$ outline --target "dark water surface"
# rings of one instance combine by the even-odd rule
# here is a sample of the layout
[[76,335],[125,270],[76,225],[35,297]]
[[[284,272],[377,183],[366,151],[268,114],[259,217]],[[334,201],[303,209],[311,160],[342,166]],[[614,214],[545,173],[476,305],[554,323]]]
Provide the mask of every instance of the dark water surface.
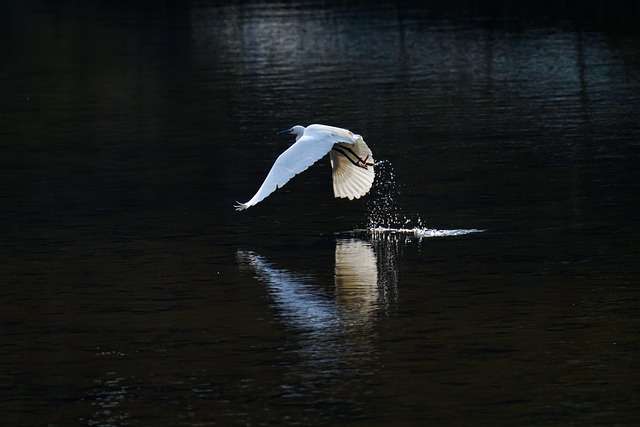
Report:
[[[168,5],[116,2],[16,2],[1,7],[0,120],[0,323],[0,411],[3,425],[199,426],[204,425],[637,425],[640,415],[640,265],[639,260],[640,38],[628,21],[638,22],[637,8],[612,12],[600,3],[598,11],[522,10],[501,5],[482,10],[473,2],[438,8],[307,3],[211,5],[197,2]],[[481,233],[436,238],[362,232],[380,195],[353,202],[333,199],[328,161],[321,161],[255,208],[236,214],[231,205],[251,198],[274,159],[290,142],[273,134],[286,126],[318,122],[346,127],[363,135],[377,158],[389,161],[395,173],[393,211],[433,229],[484,229]],[[390,171],[377,185],[388,183]]]

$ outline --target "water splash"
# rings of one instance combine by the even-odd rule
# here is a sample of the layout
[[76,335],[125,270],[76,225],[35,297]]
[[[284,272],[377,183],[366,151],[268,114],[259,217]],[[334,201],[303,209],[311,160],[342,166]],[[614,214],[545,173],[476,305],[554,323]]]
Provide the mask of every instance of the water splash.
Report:
[[479,229],[434,229],[414,227],[415,228],[393,228],[378,227],[374,228],[370,228],[369,231],[374,237],[377,236],[391,234],[405,234],[412,235],[418,238],[447,237],[452,236],[459,236],[474,233],[482,232],[485,230]]
[[411,218],[402,210],[398,201],[400,193],[395,171],[391,162],[383,160],[376,163],[376,177],[367,206],[368,210],[367,228],[372,237],[379,239],[387,238],[391,235],[395,236],[414,237],[419,239],[437,237],[458,236],[485,231],[480,229],[432,229],[425,226],[422,219],[419,215]]
[[389,161],[382,160],[377,162],[375,166],[376,170],[376,175],[367,206],[368,213],[367,224],[367,229],[372,229],[380,227],[389,228],[394,228],[400,226],[406,221],[406,216],[402,213],[397,201],[399,194],[395,171],[392,165]]

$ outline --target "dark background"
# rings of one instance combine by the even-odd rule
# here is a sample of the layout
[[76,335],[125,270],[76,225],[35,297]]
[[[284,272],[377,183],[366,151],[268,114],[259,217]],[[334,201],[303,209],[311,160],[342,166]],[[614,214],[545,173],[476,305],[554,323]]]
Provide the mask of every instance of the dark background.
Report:
[[[6,425],[297,425],[322,424],[385,425],[455,424],[460,425],[634,425],[638,418],[639,369],[638,162],[640,151],[640,23],[638,2],[538,2],[458,1],[422,3],[324,2],[14,2],[0,5],[0,290],[0,410]],[[254,208],[237,214],[231,205],[251,198],[277,155],[291,142],[274,133],[293,124],[334,124],[362,134],[377,158],[389,161],[371,197],[353,202],[333,199],[328,162],[323,160]],[[430,229],[484,229],[482,233],[436,239],[360,232],[391,190],[394,211]],[[357,271],[346,274],[337,255],[351,243],[360,249],[345,263]],[[377,279],[356,269],[376,264]]]

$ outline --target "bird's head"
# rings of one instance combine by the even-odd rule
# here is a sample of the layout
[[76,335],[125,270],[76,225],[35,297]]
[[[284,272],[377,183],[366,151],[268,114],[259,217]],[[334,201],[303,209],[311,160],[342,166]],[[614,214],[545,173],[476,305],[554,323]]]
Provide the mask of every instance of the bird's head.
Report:
[[303,134],[305,130],[304,126],[297,125],[287,129],[283,130],[277,133],[280,134],[292,134],[296,136],[296,140],[298,140]]

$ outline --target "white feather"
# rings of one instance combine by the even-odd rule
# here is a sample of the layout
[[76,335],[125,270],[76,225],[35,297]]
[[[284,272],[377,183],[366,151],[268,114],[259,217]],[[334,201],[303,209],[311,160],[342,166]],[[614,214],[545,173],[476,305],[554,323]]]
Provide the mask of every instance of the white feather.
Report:
[[[255,205],[286,184],[291,178],[305,170],[331,151],[331,158],[333,171],[334,193],[335,197],[358,198],[367,193],[371,187],[374,175],[373,166],[356,166],[341,154],[332,152],[333,145],[337,145],[345,151],[344,147],[348,147],[362,159],[368,157],[367,163],[373,164],[371,152],[364,142],[361,136],[344,129],[330,126],[314,124],[304,128],[304,132],[300,135],[295,143],[286,150],[277,158],[264,181],[257,192],[247,203],[236,203],[236,210],[243,210]],[[353,161],[359,162],[348,150],[347,153]]]
[[[334,195],[337,198],[357,199],[368,193],[373,183],[375,176],[372,153],[369,148],[360,136],[356,143],[347,145],[340,143],[336,144],[338,149],[342,149],[342,152],[334,150],[330,154],[332,169]],[[363,165],[360,160],[365,160],[367,164]]]

